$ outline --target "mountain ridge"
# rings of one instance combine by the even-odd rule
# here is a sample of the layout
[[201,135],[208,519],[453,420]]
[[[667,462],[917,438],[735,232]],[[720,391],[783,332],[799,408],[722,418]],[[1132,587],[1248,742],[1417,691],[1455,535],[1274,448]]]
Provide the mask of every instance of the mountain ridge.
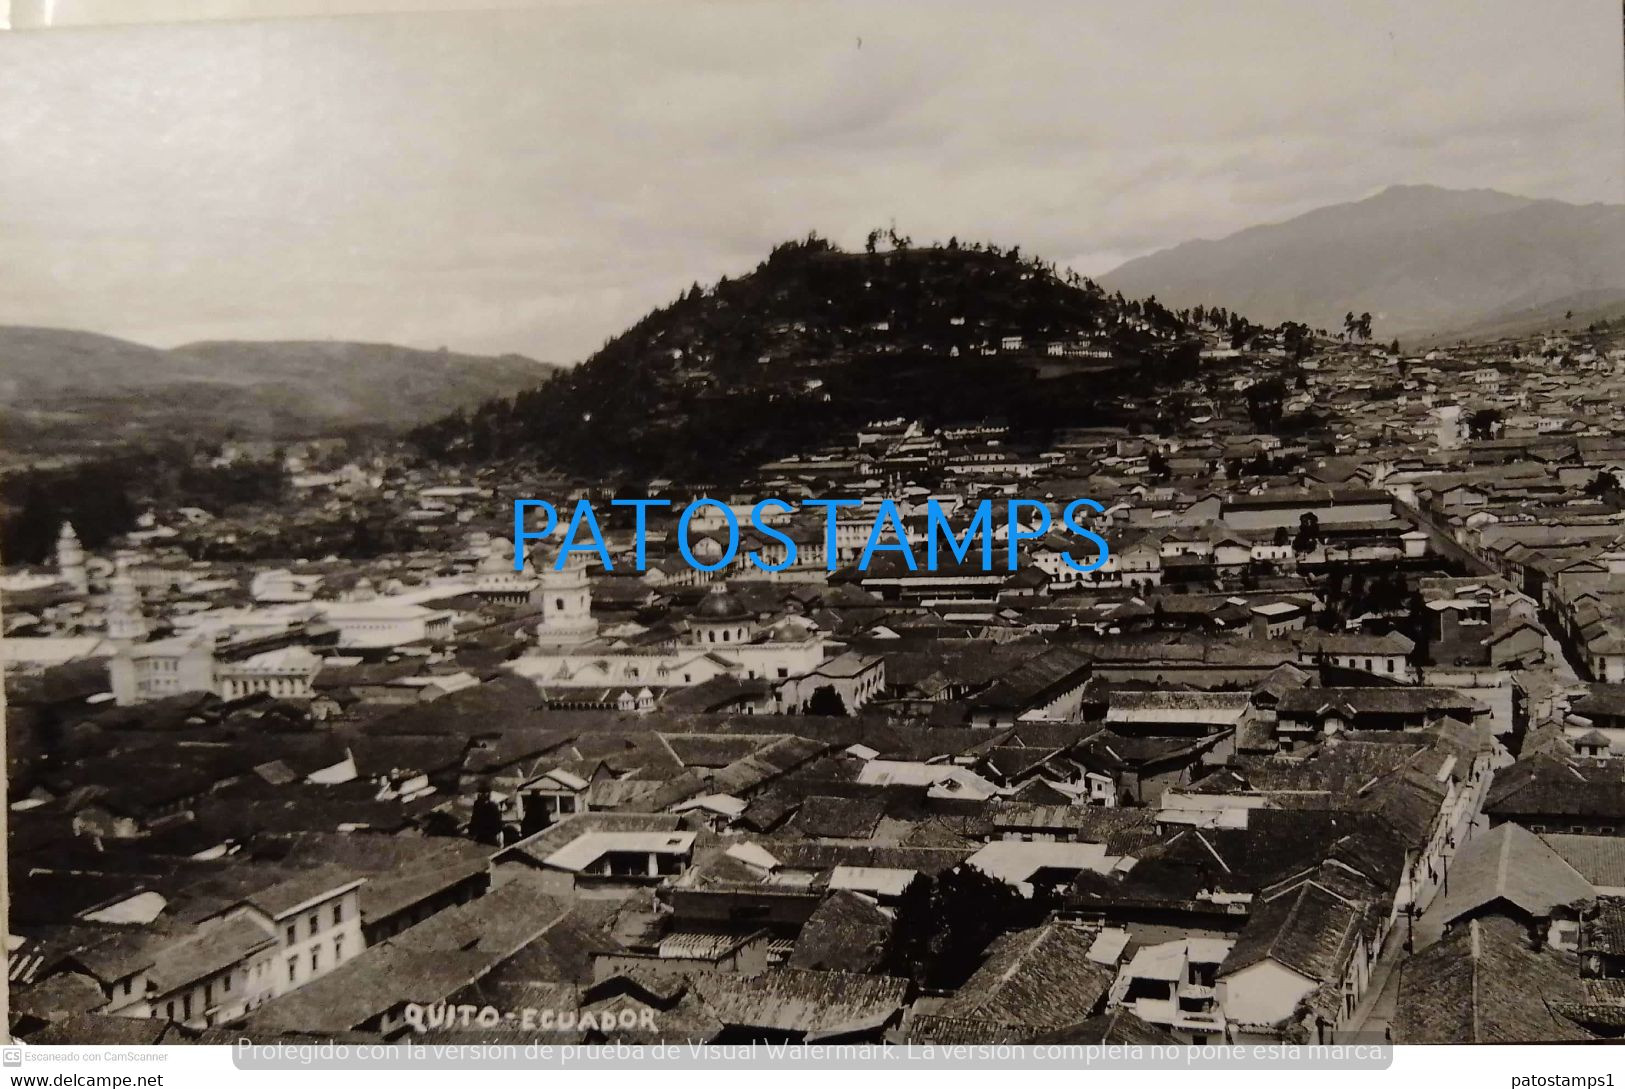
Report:
[[1105,286],[1132,295],[1153,294],[1170,306],[1220,303],[1266,323],[1295,319],[1336,333],[1346,312],[1372,312],[1378,336],[1419,337],[1496,322],[1502,315],[1531,310],[1569,296],[1603,293],[1625,298],[1625,205],[1568,202],[1517,196],[1490,189],[1455,190],[1429,185],[1391,186],[1363,200],[1321,207],[1280,222],[1252,226],[1217,239],[1196,239],[1126,262],[1098,279]]
[[295,438],[352,427],[402,430],[456,407],[535,385],[559,367],[517,355],[487,356],[409,348],[386,343],[333,340],[199,341],[165,349],[99,333],[35,326],[0,326],[0,400],[10,433],[24,444],[70,444],[95,434],[127,440],[161,433],[184,420],[188,430],[260,438]]

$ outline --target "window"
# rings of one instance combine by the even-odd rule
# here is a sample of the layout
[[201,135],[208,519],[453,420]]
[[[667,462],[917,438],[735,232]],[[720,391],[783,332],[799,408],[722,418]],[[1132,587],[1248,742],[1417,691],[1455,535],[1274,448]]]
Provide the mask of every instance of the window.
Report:
[[232,975],[229,971],[222,977],[222,993],[227,992],[231,989]]
[[192,1000],[191,995],[185,995],[182,1001],[182,1018],[189,1021],[192,1015]]
[[333,946],[335,964],[343,961],[344,937],[341,935],[334,939]]
[[341,925],[343,921],[343,904],[335,904],[332,911],[333,926],[337,927]]
[[313,975],[319,971],[320,967],[320,947],[313,947],[310,952],[310,970]]
[[296,981],[297,975],[297,967],[298,963],[296,957],[291,957],[287,959],[288,979],[290,983]]
[[320,930],[320,916],[319,912],[313,912],[308,920],[308,926],[309,936],[314,938]]
[[296,924],[288,924],[286,928],[286,944],[294,944],[297,940],[297,931]]

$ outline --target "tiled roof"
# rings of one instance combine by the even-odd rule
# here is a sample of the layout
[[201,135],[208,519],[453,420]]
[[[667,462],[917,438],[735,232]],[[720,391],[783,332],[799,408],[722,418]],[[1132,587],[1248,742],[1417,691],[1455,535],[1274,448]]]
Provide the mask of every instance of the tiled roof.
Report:
[[944,1016],[971,1017],[1038,1028],[1057,1027],[1081,1021],[1097,1013],[1116,975],[1113,970],[1088,958],[1097,935],[1092,929],[1052,922],[1036,928],[1006,934],[993,943],[982,966],[939,1010]]
[[806,798],[792,822],[793,827],[802,834],[817,838],[866,839],[871,838],[885,811],[884,802],[879,798],[851,798],[814,795]]
[[255,954],[275,944],[275,936],[262,925],[245,915],[240,915],[206,928],[193,937],[163,949],[150,974],[152,984],[158,995],[165,995],[228,970],[245,962]]
[[246,901],[275,919],[314,901],[332,897],[348,887],[365,881],[365,877],[348,867],[335,864],[324,864],[294,874],[251,893],[245,897]]
[[1248,921],[1219,971],[1223,978],[1268,958],[1319,984],[1341,979],[1361,931],[1367,906],[1334,893],[1317,881],[1305,881],[1293,888],[1279,893],[1272,899],[1254,902]]
[[1036,1044],[1107,1044],[1172,1045],[1181,1043],[1173,1034],[1157,1026],[1148,1023],[1125,1007],[1118,1006],[1100,1015],[1059,1028],[1049,1030],[1027,1038],[1024,1042]]
[[1587,881],[1596,888],[1625,888],[1625,836],[1605,836],[1559,833],[1548,833],[1541,837],[1547,845]]
[[868,973],[880,968],[893,932],[894,918],[869,897],[849,890],[836,890],[824,899],[802,928],[787,963],[792,968],[859,973]]
[[1429,1044],[1578,1042],[1593,1038],[1556,1010],[1560,1005],[1583,1002],[1585,994],[1579,974],[1579,959],[1574,954],[1532,947],[1526,929],[1509,919],[1494,917],[1470,922],[1404,963],[1392,1025],[1395,1042]]
[[720,972],[696,978],[692,990],[711,1014],[726,1025],[744,1028],[804,1032],[813,1036],[851,1029],[879,1027],[899,1016],[909,993],[909,982],[898,978],[779,968],[749,978]]
[[1617,897],[1603,897],[1585,914],[1582,933],[1582,950],[1588,953],[1593,952],[1615,957],[1625,955],[1625,900]]
[[911,1016],[902,1028],[909,1044],[988,1044],[1019,1043],[1031,1030],[1023,1025],[976,1016],[953,1016],[920,1013]]
[[1590,899],[1595,895],[1594,887],[1543,840],[1515,823],[1504,823],[1476,836],[1461,847],[1450,864],[1450,888],[1439,907],[1443,921],[1458,919],[1498,900],[1512,904],[1536,919],[1548,917],[1554,908]]

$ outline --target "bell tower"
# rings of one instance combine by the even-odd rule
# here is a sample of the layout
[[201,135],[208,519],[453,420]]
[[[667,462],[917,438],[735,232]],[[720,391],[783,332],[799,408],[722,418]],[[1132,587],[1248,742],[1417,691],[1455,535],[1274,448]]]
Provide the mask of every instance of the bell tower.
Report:
[[127,558],[121,556],[117,561],[117,571],[111,583],[107,612],[107,634],[109,639],[119,642],[139,642],[145,639],[148,633],[148,623],[143,614],[141,597],[129,572]]
[[83,548],[71,523],[63,522],[56,545],[56,562],[60,579],[78,593],[88,593],[89,583]]
[[591,589],[584,557],[572,554],[565,559],[562,570],[555,570],[557,559],[551,555],[538,564],[542,610],[542,620],[536,629],[539,646],[569,646],[592,641],[598,634],[598,623],[591,615]]

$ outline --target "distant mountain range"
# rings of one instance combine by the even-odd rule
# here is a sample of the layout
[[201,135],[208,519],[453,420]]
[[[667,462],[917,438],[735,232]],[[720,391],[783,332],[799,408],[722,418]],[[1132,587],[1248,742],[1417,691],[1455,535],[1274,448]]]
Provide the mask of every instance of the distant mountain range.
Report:
[[96,334],[47,328],[0,326],[0,416],[13,451],[33,445],[88,439],[104,442],[168,433],[281,439],[327,433],[346,427],[404,428],[454,409],[537,385],[558,368],[517,355],[489,357],[377,344],[330,341],[249,342],[239,341],[201,342],[166,350]]
[[1250,228],[1218,240],[1192,241],[1128,262],[1100,278],[1102,285],[1131,297],[1151,296],[1167,306],[1222,305],[1267,325],[1292,320],[1338,333],[1346,313],[1371,312],[1376,338],[1435,339],[1444,335],[1509,335],[1625,313],[1625,205],[1575,205],[1553,200],[1535,200],[1489,190],[1452,190],[1429,186],[1393,186],[1365,200],[1321,208],[1281,223]]

